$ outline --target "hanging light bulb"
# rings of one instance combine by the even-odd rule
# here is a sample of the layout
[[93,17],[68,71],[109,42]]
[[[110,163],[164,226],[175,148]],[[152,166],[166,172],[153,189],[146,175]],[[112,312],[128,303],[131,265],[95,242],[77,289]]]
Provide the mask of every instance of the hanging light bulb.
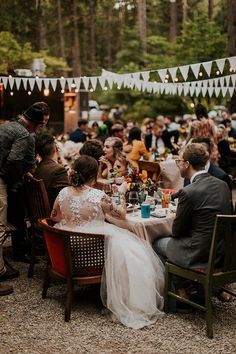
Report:
[[62,94],[65,92],[63,88],[61,91]]
[[220,73],[220,71],[218,69],[216,72],[216,75],[219,75]]
[[13,96],[14,94],[14,92],[12,90],[10,93],[10,96]]
[[204,75],[203,74],[202,72],[199,72],[199,75],[200,77]]
[[178,78],[175,78],[175,82],[178,82]]
[[50,92],[49,89],[44,89],[43,94],[44,92],[44,96],[49,96]]
[[32,93],[31,91],[28,91],[28,92],[29,97]]

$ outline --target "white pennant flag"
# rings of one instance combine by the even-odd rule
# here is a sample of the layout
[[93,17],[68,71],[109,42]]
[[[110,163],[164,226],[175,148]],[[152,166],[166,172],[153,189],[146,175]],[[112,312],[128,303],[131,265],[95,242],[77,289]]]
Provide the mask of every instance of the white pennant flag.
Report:
[[201,92],[201,88],[200,87],[196,87],[195,89],[195,93],[197,97],[199,96]]
[[23,85],[25,90],[27,90],[27,86],[28,80],[27,78],[22,78]]
[[142,82],[142,91],[144,92],[147,88],[147,82],[143,81]]
[[99,78],[96,77],[91,77],[90,79],[92,87],[95,92],[97,84],[97,79]]
[[118,76],[115,78],[115,82],[117,86],[117,87],[121,88],[124,83],[124,77],[122,76]]
[[124,78],[124,85],[125,87],[129,87],[131,82],[131,78],[130,75],[126,75]]
[[11,91],[13,89],[14,83],[14,78],[13,77],[9,77],[9,84]]
[[165,85],[166,84],[161,83],[160,86],[160,94],[163,94],[164,93]]
[[36,83],[38,87],[38,90],[41,91],[42,89],[42,79],[38,78],[36,78]]
[[64,78],[60,78],[59,80],[61,87],[62,90],[66,89],[65,88],[66,80]]
[[49,84],[50,82],[48,78],[44,78],[46,79],[43,79],[44,87],[45,89],[49,89]]
[[184,81],[186,81],[188,76],[189,69],[189,65],[187,65],[179,67],[181,73],[183,77]]
[[162,69],[157,71],[162,82],[164,82],[166,78],[167,69]]
[[141,76],[142,75],[144,81],[148,81],[149,80],[150,72],[151,71],[144,71],[146,72],[141,72]]
[[98,77],[99,82],[102,89],[104,89],[106,80],[106,77],[105,76],[102,76]]
[[236,78],[236,74],[235,74],[231,75],[231,77],[232,85],[235,86]]
[[202,92],[202,96],[205,97],[207,92],[208,88],[207,86],[203,86],[201,90]]
[[141,90],[142,86],[142,84],[141,80],[137,79],[134,80],[134,81],[136,89],[139,90]]
[[202,87],[203,81],[201,80],[197,82],[197,86],[200,87]]
[[15,81],[17,90],[19,90],[21,83],[21,78],[15,78]]
[[227,88],[229,85],[231,76],[227,76],[225,78]]
[[[215,87],[214,89],[216,97],[218,97],[220,93],[221,89],[220,87]],[[209,93],[209,88],[208,91]]]
[[177,92],[177,86],[173,84],[172,85],[172,93],[174,96]]
[[194,96],[195,92],[195,87],[190,87],[190,95],[191,97]]
[[208,76],[210,76],[211,75],[212,61],[210,61],[202,63],[203,66]]
[[57,79],[56,78],[52,78],[51,80],[50,78],[50,81],[52,88],[54,92],[56,91],[57,83]]
[[196,79],[198,78],[199,73],[201,64],[199,63],[195,64],[192,64],[191,67],[192,70]]
[[89,84],[89,77],[82,77],[82,79],[84,86],[85,90],[88,90]]
[[178,84],[177,89],[178,95],[181,96],[182,94],[183,89],[183,85],[182,84]]
[[35,78],[29,78],[28,83],[29,81],[30,90],[33,91],[34,90],[35,82]]
[[66,79],[68,88],[70,91],[74,80],[72,79],[74,78],[68,78]]
[[234,93],[235,88],[233,87],[229,87],[228,89],[230,97],[232,97]]
[[219,80],[220,79],[217,78],[213,79],[213,80],[215,88],[216,87],[218,87],[218,84]]
[[209,79],[208,81],[208,85],[211,87],[213,87],[214,81],[214,79]]
[[177,70],[179,68],[175,67],[172,67],[174,68],[168,68],[168,70],[172,78],[172,81],[175,82]]
[[226,97],[228,88],[226,87],[221,87],[222,96],[225,97]]
[[189,92],[189,87],[190,86],[186,85],[184,87],[184,96],[187,96]]
[[139,81],[140,77],[140,72],[136,73],[132,73],[132,75],[134,79],[138,79]]
[[221,59],[216,60],[216,63],[219,70],[221,74],[222,74],[222,73],[224,69],[225,62],[225,58]]
[[79,90],[80,89],[81,79],[79,76],[78,78],[74,78],[74,82],[76,86],[76,89]]
[[114,80],[113,76],[108,76],[106,79],[107,82],[110,89],[112,89],[113,84]]
[[2,77],[2,81],[5,89],[7,88],[8,81],[8,77]]
[[220,86],[223,87],[224,85],[224,77],[220,77],[222,78],[219,78]]
[[212,97],[214,90],[214,88],[212,87],[208,87],[207,91],[208,91],[209,96]]
[[235,71],[236,71],[236,56],[228,58],[230,65],[231,68]]

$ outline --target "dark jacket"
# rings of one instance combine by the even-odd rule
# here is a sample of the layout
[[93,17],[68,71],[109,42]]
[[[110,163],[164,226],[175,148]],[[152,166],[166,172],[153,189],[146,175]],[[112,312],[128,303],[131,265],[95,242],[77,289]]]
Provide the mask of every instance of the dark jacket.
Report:
[[[167,258],[172,262],[187,268],[204,268],[207,264],[216,214],[231,214],[231,197],[229,189],[225,182],[212,176],[207,173],[202,174],[197,175],[192,184],[185,187],[179,192],[179,200],[175,219],[173,223],[172,232],[173,237],[169,242],[167,248]],[[224,251],[219,250],[219,253]]]
[[69,137],[70,137],[70,140],[76,143],[81,142],[85,142],[87,138],[87,135],[79,128],[77,129],[73,132],[71,133]]
[[[170,133],[166,130],[164,130],[161,137],[163,141],[166,148],[170,149],[171,152],[175,152],[175,149],[172,144],[170,138]],[[150,135],[146,135],[144,141],[146,147],[149,152],[150,147],[151,149],[152,143],[152,139],[153,135],[151,133]]]
[[67,173],[65,168],[55,161],[53,160],[42,160],[37,167],[35,172],[34,177],[38,179],[43,179],[45,186],[47,190],[50,204],[51,207],[53,207],[54,202],[60,190],[65,187],[69,185],[69,181]]

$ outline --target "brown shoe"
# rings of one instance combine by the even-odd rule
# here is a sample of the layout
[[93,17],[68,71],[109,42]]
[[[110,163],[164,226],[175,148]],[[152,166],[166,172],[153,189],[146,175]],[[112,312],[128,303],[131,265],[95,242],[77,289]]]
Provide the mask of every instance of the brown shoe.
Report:
[[13,288],[12,286],[0,284],[0,296],[3,296],[11,294],[13,292]]

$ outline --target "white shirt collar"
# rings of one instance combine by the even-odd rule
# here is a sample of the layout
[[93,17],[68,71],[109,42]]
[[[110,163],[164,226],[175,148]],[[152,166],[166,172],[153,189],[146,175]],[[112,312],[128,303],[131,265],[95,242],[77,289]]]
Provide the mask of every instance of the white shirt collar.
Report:
[[205,169],[203,170],[197,171],[197,172],[193,174],[190,180],[190,183],[192,183],[195,177],[201,174],[203,174],[207,172]]
[[209,159],[205,167],[205,171],[208,172],[210,167],[210,162]]

